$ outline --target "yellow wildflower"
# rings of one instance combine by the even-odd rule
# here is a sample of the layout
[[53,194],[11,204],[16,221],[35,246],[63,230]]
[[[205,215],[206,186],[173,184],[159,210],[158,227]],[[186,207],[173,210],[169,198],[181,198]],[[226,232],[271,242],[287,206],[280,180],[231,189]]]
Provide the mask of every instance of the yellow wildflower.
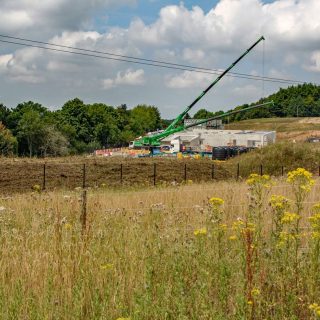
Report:
[[319,239],[320,237],[320,208],[319,204],[317,204],[313,206],[312,211],[315,212],[309,219],[312,229],[313,229],[312,236],[313,239]]
[[294,185],[298,186],[301,191],[310,192],[311,190],[311,186],[313,186],[315,182],[312,178],[312,174],[308,171],[303,168],[299,168],[297,169],[289,172],[287,176],[287,182],[293,185]]
[[314,232],[312,232],[311,235],[312,239],[316,239],[314,240],[319,239],[320,239],[320,232],[316,231]]
[[240,229],[244,226],[244,222],[242,220],[238,220],[234,222],[233,221],[232,230],[236,231]]
[[286,224],[288,224],[296,221],[300,219],[301,217],[297,214],[295,213],[285,212],[281,220],[281,223]]
[[309,305],[309,309],[312,310],[314,310],[318,308],[320,306],[316,303],[312,303],[314,304]]
[[258,288],[254,288],[253,290],[252,288],[251,294],[254,296],[259,296],[261,292],[260,291]]
[[65,229],[68,230],[72,229],[72,225],[69,223],[65,223],[64,226]]
[[210,198],[209,203],[214,206],[218,207],[223,205],[224,204],[224,200],[220,198],[215,197],[211,197],[213,198]]
[[271,179],[269,175],[263,175],[261,176],[255,173],[252,173],[246,181],[246,182],[249,186],[260,185],[264,187],[269,188],[271,185]]
[[103,270],[111,270],[113,268],[113,264],[109,263],[108,264],[104,264],[100,266],[100,269]]
[[190,185],[194,184],[193,183],[193,180],[189,179],[188,181],[187,179],[187,184]]
[[129,317],[121,317],[119,318],[115,319],[117,320],[131,320],[131,318]]
[[289,200],[283,196],[281,195],[272,195],[270,199],[270,206],[274,209],[278,210],[280,209],[284,209],[288,207],[289,205]]
[[37,184],[35,184],[32,188],[33,190],[39,193],[41,192],[41,186]]
[[279,243],[278,241],[277,247],[279,248],[283,247],[286,243],[288,243],[293,240],[295,240],[298,236],[299,235],[295,235],[287,232],[281,232],[279,236]]
[[236,240],[237,240],[237,236],[235,235],[231,235],[229,238],[229,240],[233,241]]
[[220,224],[219,227],[221,230],[226,231],[227,229],[227,225],[225,224]]
[[248,305],[252,305],[253,303],[253,301],[252,300],[248,300],[247,303]]
[[207,235],[207,229],[205,228],[200,228],[202,229],[197,229],[194,231],[194,235],[197,236]]
[[312,303],[314,304],[309,305],[309,309],[312,310],[317,317],[320,317],[320,306],[316,303]]

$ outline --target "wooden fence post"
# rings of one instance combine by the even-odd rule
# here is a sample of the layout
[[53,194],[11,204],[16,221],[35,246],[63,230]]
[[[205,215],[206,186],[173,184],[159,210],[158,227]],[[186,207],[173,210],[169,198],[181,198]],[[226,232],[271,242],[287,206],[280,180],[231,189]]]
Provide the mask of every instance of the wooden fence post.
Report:
[[83,173],[83,177],[82,186],[84,188],[86,188],[86,164],[83,164],[83,171],[82,169]]
[[156,186],[156,163],[154,163],[153,174],[153,185]]
[[46,188],[46,165],[44,162],[43,169],[43,188],[41,189],[45,190]]
[[82,227],[82,234],[84,234],[86,230],[87,220],[87,199],[86,180],[86,164],[83,164],[83,183],[82,188],[83,186],[82,195],[82,206],[81,215],[80,219]]

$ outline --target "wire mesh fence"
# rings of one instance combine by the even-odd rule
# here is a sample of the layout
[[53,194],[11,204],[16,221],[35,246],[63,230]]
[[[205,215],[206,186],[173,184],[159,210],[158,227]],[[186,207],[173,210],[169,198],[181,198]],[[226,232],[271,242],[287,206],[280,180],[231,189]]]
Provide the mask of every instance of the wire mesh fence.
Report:
[[[290,169],[283,166],[279,163],[272,167],[260,163],[253,166],[249,166],[238,163],[230,163],[226,162],[222,163],[209,161],[197,161],[181,162],[177,161],[163,162],[145,162],[141,161],[132,163],[128,162],[123,163],[119,161],[111,163],[97,162],[89,163],[73,163],[69,162],[53,163],[12,163],[0,164],[0,192],[2,193],[27,191],[37,186],[44,190],[51,190],[59,188],[72,189],[79,187],[123,187],[143,185],[148,186],[154,186],[166,184],[177,184],[195,182],[204,182],[233,179],[238,180],[244,179],[248,177],[250,173],[267,174],[275,176],[285,176]],[[308,168],[315,176],[320,176],[320,166],[313,165],[313,167]]]

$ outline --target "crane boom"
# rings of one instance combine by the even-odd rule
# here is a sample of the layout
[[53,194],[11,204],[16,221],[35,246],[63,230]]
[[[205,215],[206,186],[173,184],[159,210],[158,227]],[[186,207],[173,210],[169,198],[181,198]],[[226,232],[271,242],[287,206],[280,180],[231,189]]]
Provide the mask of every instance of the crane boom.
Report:
[[189,128],[196,126],[200,124],[206,123],[210,121],[219,119],[228,116],[239,113],[258,108],[271,105],[275,105],[273,101],[269,101],[271,102],[267,102],[260,104],[248,107],[243,109],[235,110],[218,115],[210,118],[204,119],[192,124],[186,125],[182,125],[174,128],[169,131],[171,132],[163,132],[157,135],[159,140],[160,140],[172,134],[183,131]]
[[168,126],[166,130],[170,130],[171,129],[178,123],[182,120],[183,120],[186,115],[197,102],[205,96],[207,92],[221,80],[237,63],[241,60],[259,43],[263,40],[265,40],[266,39],[262,36],[236,60],[221,74],[197,97],[177,118]]
[[237,59],[222,73],[186,108],[181,114],[179,114],[177,118],[173,120],[171,124],[162,132],[158,134],[155,134],[151,136],[144,136],[138,140],[134,141],[133,145],[137,147],[148,146],[156,146],[160,144],[159,140],[175,132],[181,131],[185,129],[184,125],[177,126],[185,117],[186,115],[197,102],[214,86],[242,59],[259,43],[266,38],[262,36],[249,48]]

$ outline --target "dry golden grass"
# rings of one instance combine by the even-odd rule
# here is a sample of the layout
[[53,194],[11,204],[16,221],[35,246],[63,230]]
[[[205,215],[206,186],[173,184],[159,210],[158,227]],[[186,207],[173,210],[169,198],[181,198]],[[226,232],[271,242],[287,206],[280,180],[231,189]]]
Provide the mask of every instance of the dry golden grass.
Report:
[[[102,188],[88,191],[88,229],[82,236],[79,218],[81,210],[81,190],[40,193],[28,193],[0,198],[0,248],[1,252],[0,267],[0,319],[116,319],[122,317],[133,319],[243,319],[249,315],[244,292],[245,280],[241,240],[229,241],[228,237],[233,234],[231,224],[241,217],[244,221],[248,210],[248,186],[242,182],[216,182],[173,187],[126,191],[107,190]],[[266,304],[262,301],[257,302],[256,319],[295,319],[309,317],[308,304],[318,297],[309,297],[308,286],[303,283],[301,292],[292,292],[302,299],[295,307],[296,300],[289,295],[286,301],[274,297]],[[209,237],[197,238],[193,230],[205,227],[210,207],[207,200],[213,196],[225,199],[221,223],[229,225],[221,243]],[[320,181],[317,181],[305,204],[303,222],[306,227],[311,205],[319,201]],[[272,266],[267,257],[262,261],[266,264],[262,281],[258,281],[264,298],[268,297],[268,291],[271,287],[268,278]],[[290,187],[281,179],[268,193],[293,197]],[[267,238],[271,227],[271,214],[265,198],[264,202],[265,212],[263,219],[265,234]],[[216,244],[223,247],[223,257],[217,258]],[[311,281],[304,271],[302,277]],[[290,300],[287,310],[283,305]],[[295,290],[287,286],[288,291]]]

